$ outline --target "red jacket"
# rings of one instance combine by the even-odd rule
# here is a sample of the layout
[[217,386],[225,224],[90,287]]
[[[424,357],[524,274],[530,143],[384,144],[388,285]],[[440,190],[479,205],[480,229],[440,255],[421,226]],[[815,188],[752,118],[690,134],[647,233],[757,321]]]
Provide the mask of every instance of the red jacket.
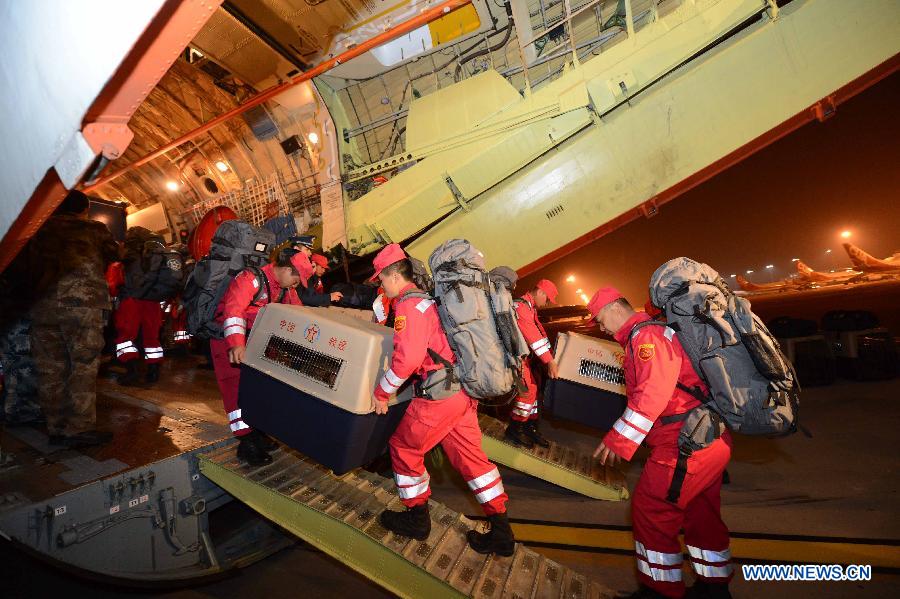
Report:
[[615,334],[615,338],[625,349],[624,368],[627,396],[627,409],[603,439],[604,444],[623,459],[630,460],[644,438],[651,449],[651,459],[666,464],[674,465],[677,455],[677,440],[681,422],[663,425],[657,422],[659,417],[684,413],[699,405],[699,401],[690,394],[676,387],[677,381],[688,387],[699,386],[706,393],[706,387],[694,369],[672,328],[657,325],[645,326],[634,333],[635,325],[652,319],[647,313],[637,313]]
[[[261,269],[269,284],[268,291],[264,288],[254,303],[253,299],[259,288],[260,282],[252,270],[246,270],[237,275],[231,283],[217,309],[216,321],[222,323],[226,342],[229,348],[245,345],[246,334],[251,329],[260,307],[277,300],[281,296],[282,290],[274,275],[274,268],[270,263]],[[288,289],[281,300],[282,304],[302,305],[295,289]],[[269,290],[273,298],[268,295]]]
[[443,368],[442,364],[436,363],[426,350],[431,349],[451,364],[456,361],[440,323],[438,314],[433,300],[417,298],[402,298],[403,293],[417,289],[411,282],[401,291],[400,299],[395,301],[393,305],[395,316],[394,324],[393,351],[390,368],[385,374],[373,392],[377,400],[387,401],[410,376],[418,376],[424,379],[430,372]]
[[538,317],[533,298],[530,293],[527,293],[515,302],[515,307],[518,325],[523,336],[529,345],[532,352],[545,364],[550,363],[553,358],[551,346],[546,333]]

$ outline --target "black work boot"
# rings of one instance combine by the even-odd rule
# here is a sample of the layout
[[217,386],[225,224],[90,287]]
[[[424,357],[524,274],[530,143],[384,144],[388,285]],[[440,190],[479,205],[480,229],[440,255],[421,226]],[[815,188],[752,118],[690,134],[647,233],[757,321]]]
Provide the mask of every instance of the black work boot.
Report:
[[139,382],[139,377],[138,364],[136,360],[131,360],[125,363],[126,372],[118,377],[117,382],[123,386],[136,386]]
[[474,530],[467,531],[467,539],[471,548],[479,554],[489,554],[494,553],[498,555],[507,557],[513,555],[515,548],[515,540],[506,513],[489,515],[490,530],[485,533],[480,533]]
[[530,436],[525,432],[524,423],[516,421],[510,421],[505,433],[505,438],[510,441],[515,445],[530,449],[534,447],[534,442]]
[[405,509],[405,511],[401,512],[386,510],[380,513],[379,520],[384,528],[398,535],[412,538],[419,541],[423,541],[428,538],[431,528],[428,503]]
[[145,377],[145,381],[150,384],[153,384],[159,381],[160,375],[160,363],[150,363],[147,368],[147,372]]
[[685,597],[695,599],[731,599],[730,591],[727,583],[720,583],[718,584],[710,583],[698,577],[692,587],[688,588]]
[[272,452],[278,449],[278,444],[259,430],[253,429],[248,436],[255,436],[255,441],[261,448],[267,452]]
[[251,433],[241,436],[237,451],[237,457],[241,460],[245,461],[248,465],[256,467],[265,465],[272,462],[272,458],[266,450],[262,448],[258,441],[258,437]]
[[106,431],[91,430],[71,435],[51,435],[48,442],[52,445],[63,446],[72,449],[78,449],[102,445],[111,441],[113,437],[113,433]]
[[550,443],[540,432],[538,428],[538,420],[531,420],[524,424],[524,431],[529,438],[537,445],[544,448],[550,448]]

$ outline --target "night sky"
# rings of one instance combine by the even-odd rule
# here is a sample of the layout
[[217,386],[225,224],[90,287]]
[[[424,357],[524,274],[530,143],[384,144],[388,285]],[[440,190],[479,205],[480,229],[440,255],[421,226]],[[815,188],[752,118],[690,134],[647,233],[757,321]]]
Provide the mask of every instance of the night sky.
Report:
[[[900,249],[900,74],[896,73],[837,108],[836,115],[822,123],[814,121],[660,208],[658,216],[638,219],[522,280],[517,290],[521,293],[541,277],[551,278],[560,288],[560,303],[581,303],[575,292],[580,287],[589,297],[600,284],[614,284],[638,307],[646,302],[648,278],[663,261],[683,255],[710,264],[728,279],[729,274],[755,270],[746,278],[757,283],[780,279],[793,272],[792,258],[798,257],[814,268],[827,271],[851,266],[838,235],[843,229],[852,231],[852,241],[876,257],[883,258]],[[569,273],[576,276],[575,284],[564,282]],[[773,263],[771,274],[764,267]]]

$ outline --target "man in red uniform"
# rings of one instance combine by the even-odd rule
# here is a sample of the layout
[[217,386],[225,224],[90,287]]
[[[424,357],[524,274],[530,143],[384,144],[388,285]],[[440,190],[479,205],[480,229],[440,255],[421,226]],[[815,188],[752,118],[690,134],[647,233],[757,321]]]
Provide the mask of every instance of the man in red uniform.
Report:
[[[556,286],[548,279],[540,279],[534,289],[526,293],[514,302],[518,326],[535,357],[547,366],[549,376],[555,379],[558,375],[558,367],[551,350],[551,345],[546,333],[538,317],[537,309],[545,306],[550,303],[555,303],[558,293]],[[515,444],[530,448],[537,444],[543,447],[549,447],[550,443],[542,436],[537,427],[539,418],[538,405],[538,389],[531,367],[531,356],[523,360],[523,377],[527,387],[527,393],[516,398],[510,416],[510,421],[504,436]]]
[[428,537],[431,527],[427,501],[430,495],[429,476],[424,463],[424,455],[439,443],[453,466],[464,478],[488,517],[491,527],[489,533],[468,532],[468,542],[476,552],[512,556],[515,542],[506,514],[507,497],[498,469],[489,461],[481,448],[481,433],[477,418],[477,401],[468,396],[456,380],[453,365],[456,360],[441,326],[435,303],[412,283],[412,264],[398,244],[390,244],[374,258],[375,273],[388,297],[394,300],[394,328],[393,351],[390,367],[374,391],[373,408],[376,414],[387,414],[389,398],[411,377],[415,377],[415,395],[397,429],[389,441],[390,454],[399,496],[407,509],[403,512],[383,511],[379,520],[387,530],[422,541]]
[[268,452],[272,447],[270,441],[242,421],[238,395],[240,375],[240,365],[244,359],[246,348],[245,340],[261,307],[272,302],[297,305],[302,305],[296,291],[298,285],[308,280],[312,272],[312,267],[304,254],[292,249],[285,249],[280,251],[274,263],[268,264],[261,269],[262,278],[252,269],[244,270],[235,277],[217,308],[216,319],[223,327],[224,339],[211,339],[210,348],[216,377],[233,434],[241,440],[236,455],[254,466],[262,465],[272,462]]
[[340,292],[333,292],[329,294],[325,293],[322,277],[328,269],[328,260],[323,254],[313,254],[310,259],[314,269],[313,275],[310,278],[304,288],[300,291],[300,295],[303,305],[320,307],[329,306],[332,302],[336,302],[341,300],[344,295]]
[[645,440],[651,451],[632,498],[632,517],[640,588],[632,597],[683,597],[686,591],[682,578],[682,554],[678,536],[681,529],[698,580],[689,592],[696,597],[731,597],[727,586],[733,574],[730,558],[728,530],[720,516],[720,491],[723,473],[731,453],[731,438],[727,430],[709,446],[693,453],[687,460],[687,473],[676,502],[667,500],[679,454],[677,442],[684,416],[701,403],[687,390],[698,386],[706,394],[707,388],[696,372],[673,330],[663,324],[641,325],[652,319],[647,313],[636,313],[616,289],[607,287],[598,290],[589,303],[590,318],[615,337],[625,350],[624,368],[627,394],[627,408],[601,442],[594,454],[603,464],[616,465],[620,459],[630,460],[641,443]]

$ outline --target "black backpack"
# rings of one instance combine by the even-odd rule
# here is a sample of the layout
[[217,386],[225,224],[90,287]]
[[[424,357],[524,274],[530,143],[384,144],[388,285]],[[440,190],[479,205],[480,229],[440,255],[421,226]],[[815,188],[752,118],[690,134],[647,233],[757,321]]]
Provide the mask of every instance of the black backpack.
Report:
[[232,220],[221,223],[213,238],[209,254],[197,262],[185,288],[182,302],[187,312],[188,329],[190,334],[203,338],[220,338],[224,337],[222,325],[215,321],[217,308],[234,277],[245,270],[251,270],[260,282],[253,300],[254,304],[269,284],[261,269],[268,261],[268,257],[275,244],[275,235],[270,231],[256,228],[243,221]]
[[142,227],[132,227],[126,232],[125,247],[125,283],[122,296],[138,299],[156,301],[168,301],[180,293],[186,280],[183,255],[174,248],[167,248],[162,237]]

